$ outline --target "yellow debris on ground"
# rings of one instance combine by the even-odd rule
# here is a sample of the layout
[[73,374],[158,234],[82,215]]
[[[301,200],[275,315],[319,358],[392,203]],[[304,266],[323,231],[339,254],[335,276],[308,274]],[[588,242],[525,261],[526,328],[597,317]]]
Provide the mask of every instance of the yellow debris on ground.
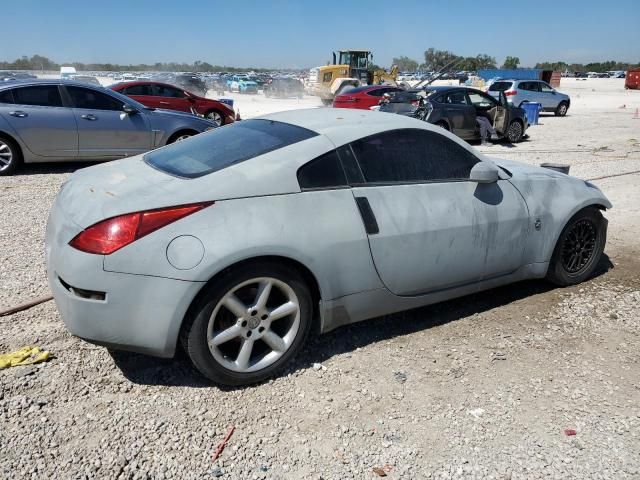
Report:
[[33,347],[29,346],[13,352],[5,354],[0,354],[0,369],[10,368],[8,367],[27,365],[43,362],[49,359],[50,355],[48,351],[41,351],[39,347]]

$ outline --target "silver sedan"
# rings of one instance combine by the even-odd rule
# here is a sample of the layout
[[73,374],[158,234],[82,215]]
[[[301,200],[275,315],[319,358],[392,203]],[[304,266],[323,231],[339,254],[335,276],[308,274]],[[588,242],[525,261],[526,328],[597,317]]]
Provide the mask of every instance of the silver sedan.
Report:
[[49,282],[66,327],[74,334],[94,343],[171,358],[179,342],[203,375],[222,384],[237,385],[260,381],[277,372],[301,347],[311,332],[326,332],[346,324],[453,298],[525,279],[545,278],[562,286],[584,281],[592,274],[604,250],[607,223],[601,212],[612,205],[595,185],[553,170],[486,157],[448,132],[421,121],[396,115],[354,110],[313,109],[280,113],[237,123],[140,156],[85,169],[74,173],[59,192],[47,225],[46,250]]
[[184,139],[217,126],[213,123],[190,114],[148,108],[131,99],[110,90],[80,82],[53,80],[33,80],[0,84],[0,175],[11,174],[23,163],[87,160],[103,161],[137,155],[155,148]]

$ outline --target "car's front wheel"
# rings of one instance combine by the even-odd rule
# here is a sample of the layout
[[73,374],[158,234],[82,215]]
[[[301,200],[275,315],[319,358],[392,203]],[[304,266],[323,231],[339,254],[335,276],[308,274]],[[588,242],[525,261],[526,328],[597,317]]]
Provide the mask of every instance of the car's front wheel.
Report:
[[565,116],[568,110],[568,104],[564,101],[559,104],[554,112],[556,116]]
[[517,143],[522,139],[524,132],[523,124],[519,120],[515,120],[510,123],[505,136],[510,143]]
[[235,386],[259,382],[273,375],[282,367],[300,350],[311,329],[313,314],[311,296],[303,278],[297,271],[275,263],[266,262],[257,264],[248,264],[229,271],[209,284],[195,302],[181,332],[181,341],[187,353],[198,370],[209,379],[221,384]]
[[606,221],[598,208],[590,207],[582,210],[575,214],[564,227],[554,249],[547,276],[548,280],[558,285],[563,286],[573,285],[582,282],[590,277],[596,268],[602,256],[606,240]]
[[212,122],[216,123],[216,125],[220,126],[224,125],[224,117],[219,111],[215,110],[211,110],[205,114],[205,118],[212,121]]

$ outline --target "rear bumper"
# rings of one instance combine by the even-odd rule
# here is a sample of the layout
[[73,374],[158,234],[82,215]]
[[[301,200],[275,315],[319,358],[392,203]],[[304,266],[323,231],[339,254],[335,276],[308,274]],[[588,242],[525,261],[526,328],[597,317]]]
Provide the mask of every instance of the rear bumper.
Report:
[[[49,283],[56,304],[66,327],[72,334],[85,340],[115,349],[133,351],[160,357],[173,357],[181,325],[190,303],[203,284],[149,276],[104,272],[97,278],[93,277],[91,283],[93,288],[88,289],[81,276],[68,271],[64,274],[55,269],[49,269],[48,274]],[[87,298],[87,290],[105,299]]]
[[173,357],[182,322],[191,303],[204,283],[178,280],[152,276],[110,272],[104,271],[103,256],[84,253],[71,247],[67,244],[81,229],[72,223],[59,209],[57,200],[47,225],[46,244],[46,257],[48,282],[56,304],[66,327],[72,334],[88,341],[118,349],[133,351],[161,357]]

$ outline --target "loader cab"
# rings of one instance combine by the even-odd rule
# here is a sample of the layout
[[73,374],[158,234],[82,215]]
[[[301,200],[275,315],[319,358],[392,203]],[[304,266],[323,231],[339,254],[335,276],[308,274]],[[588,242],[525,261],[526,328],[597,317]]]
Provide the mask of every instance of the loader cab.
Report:
[[370,70],[370,66],[372,63],[373,57],[371,51],[349,50],[340,50],[333,53],[333,65],[343,65],[348,66],[348,74],[350,78],[356,78],[360,80],[361,84],[366,85],[371,84],[372,76]]

